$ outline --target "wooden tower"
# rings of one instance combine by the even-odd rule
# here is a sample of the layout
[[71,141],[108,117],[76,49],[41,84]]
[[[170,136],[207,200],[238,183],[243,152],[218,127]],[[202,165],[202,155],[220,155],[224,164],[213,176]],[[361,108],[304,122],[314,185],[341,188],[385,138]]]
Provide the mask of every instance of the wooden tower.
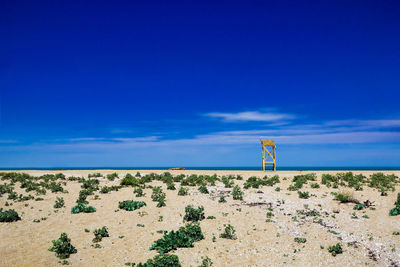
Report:
[[272,164],[272,170],[275,171],[276,171],[276,146],[273,141],[274,140],[261,140],[262,150],[262,170],[265,171],[266,169],[266,165],[271,166]]

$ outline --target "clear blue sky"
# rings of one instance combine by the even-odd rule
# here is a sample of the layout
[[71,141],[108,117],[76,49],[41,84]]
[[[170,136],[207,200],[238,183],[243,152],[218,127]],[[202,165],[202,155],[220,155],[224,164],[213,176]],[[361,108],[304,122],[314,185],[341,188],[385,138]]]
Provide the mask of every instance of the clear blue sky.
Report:
[[0,167],[145,166],[259,166],[261,160],[259,138],[273,138],[278,146],[278,166],[400,166],[400,1],[357,1],[85,1],[2,1],[0,15]]

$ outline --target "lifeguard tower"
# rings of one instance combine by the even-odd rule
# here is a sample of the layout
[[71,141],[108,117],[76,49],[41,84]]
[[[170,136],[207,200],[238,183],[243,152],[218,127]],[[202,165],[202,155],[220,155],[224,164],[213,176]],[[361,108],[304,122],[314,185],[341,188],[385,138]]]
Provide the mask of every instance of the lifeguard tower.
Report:
[[273,141],[274,140],[261,140],[262,150],[262,170],[264,171],[266,170],[266,166],[271,166],[272,164],[272,170],[275,171],[276,171],[276,146]]

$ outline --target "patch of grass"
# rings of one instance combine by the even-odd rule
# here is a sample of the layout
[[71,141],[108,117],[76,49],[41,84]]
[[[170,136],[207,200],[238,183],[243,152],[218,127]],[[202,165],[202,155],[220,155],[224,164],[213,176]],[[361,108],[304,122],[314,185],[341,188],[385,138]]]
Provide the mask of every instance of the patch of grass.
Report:
[[235,185],[233,189],[232,194],[234,200],[243,200],[243,192],[238,185]]
[[153,201],[158,202],[157,205],[157,207],[161,207],[166,206],[165,202],[166,194],[163,192],[161,187],[159,186],[157,186],[152,188],[152,193],[151,197]]
[[291,191],[295,191],[300,189],[304,186],[303,185],[308,183],[308,181],[315,181],[316,179],[316,174],[314,173],[309,173],[311,174],[298,175],[294,176],[294,177],[292,180],[293,184],[289,186],[288,190]]
[[106,176],[109,181],[114,181],[117,177],[118,179],[118,174],[114,172],[115,173],[109,174]]
[[57,197],[55,201],[55,203],[53,207],[56,208],[60,208],[64,207],[65,203],[63,198],[61,197]]
[[91,173],[93,174],[88,174],[88,178],[95,177],[102,177],[104,176],[100,173]]
[[294,240],[295,242],[300,243],[306,243],[307,239],[306,241],[306,238],[300,237],[295,237]]
[[95,243],[99,242],[101,241],[103,237],[109,237],[109,235],[108,230],[106,226],[101,227],[103,228],[95,229],[93,232],[95,237],[94,238],[92,241]]
[[11,209],[5,211],[4,212],[2,208],[0,208],[0,222],[14,222],[22,219],[20,217],[18,214],[15,210]]
[[252,188],[258,188],[261,186],[274,186],[275,184],[280,182],[279,177],[280,176],[276,175],[268,179],[268,176],[264,176],[262,179],[255,176],[249,177],[244,184],[244,188],[247,189],[251,187]]
[[203,206],[199,206],[196,210],[192,205],[189,205],[185,207],[185,214],[183,220],[186,221],[190,221],[195,222],[203,220],[205,217],[204,212],[204,208]]
[[138,188],[135,188],[133,193],[137,194],[134,196],[139,197],[144,197],[145,195],[145,193],[144,193],[142,188],[140,187],[136,187]]
[[298,194],[299,198],[306,199],[308,199],[310,197],[309,192],[304,192],[298,191]]
[[137,209],[139,209],[144,206],[146,206],[146,203],[142,201],[138,201],[128,200],[120,202],[119,203],[118,208],[128,211],[133,211]]
[[130,173],[126,174],[124,178],[121,180],[120,185],[125,186],[138,186],[140,183],[139,179],[138,179],[130,174],[128,174]]
[[71,209],[71,213],[73,214],[82,213],[91,213],[96,212],[96,208],[95,208],[92,206],[87,206],[82,203],[78,203],[78,205],[77,205]]
[[219,203],[223,203],[227,201],[226,200],[224,196],[220,196],[219,200],[218,201]]
[[338,254],[342,254],[343,252],[343,251],[342,247],[340,243],[335,244],[337,245],[333,245],[328,247],[328,251],[334,256],[336,256]]
[[368,186],[379,189],[389,190],[393,191],[395,190],[395,186],[399,181],[398,182],[398,178],[396,175],[392,174],[385,175],[384,173],[380,172],[379,173],[375,173],[371,175],[368,181]]
[[353,194],[351,192],[347,191],[342,191],[338,193],[334,193],[334,199],[342,203],[354,203],[358,204],[359,202],[358,200],[354,199]]
[[152,259],[147,260],[145,263],[139,263],[136,265],[133,263],[129,263],[128,266],[145,267],[180,267],[182,266],[179,260],[178,256],[171,254],[160,254],[162,255],[157,255]]
[[71,253],[72,254],[77,253],[77,249],[71,244],[71,239],[69,238],[68,237],[66,233],[62,233],[59,239],[57,240],[52,240],[53,246],[49,248],[49,251],[54,252],[58,258],[63,259],[69,258]]
[[197,266],[200,267],[209,267],[213,265],[213,264],[212,260],[208,257],[203,258],[202,256],[202,261],[201,265]]
[[198,189],[200,193],[205,194],[209,194],[209,192],[206,185],[205,184],[201,184],[203,185],[200,185]]
[[186,187],[180,186],[178,193],[179,196],[184,196],[188,194],[189,189]]
[[232,225],[228,224],[224,224],[224,232],[220,234],[221,239],[222,238],[231,239],[233,240],[237,238],[235,234],[236,231]]
[[172,250],[179,248],[193,247],[193,243],[201,240],[205,238],[201,230],[199,223],[187,223],[184,227],[180,227],[178,231],[173,231],[164,234],[164,236],[160,239],[156,240],[154,244],[150,248],[150,250],[156,250],[162,254],[167,253]]

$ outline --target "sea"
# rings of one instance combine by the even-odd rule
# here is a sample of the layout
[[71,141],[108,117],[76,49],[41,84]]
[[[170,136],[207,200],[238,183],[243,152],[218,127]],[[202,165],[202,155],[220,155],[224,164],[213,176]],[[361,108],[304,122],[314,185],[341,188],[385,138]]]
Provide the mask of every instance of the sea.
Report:
[[[108,169],[115,170],[157,170],[167,170],[170,168],[177,168],[175,167],[184,168],[187,170],[227,170],[250,171],[254,171],[261,170],[261,167],[239,167],[235,166],[207,167],[174,166],[166,167],[150,167],[146,166],[136,167],[129,167],[125,166],[113,167],[102,166],[92,167],[85,166],[75,167],[67,167],[59,166],[57,167],[26,167],[22,168],[18,167],[12,168],[0,168],[0,171],[17,170],[104,170]],[[330,171],[328,170],[337,171],[357,170],[362,171],[373,171],[396,170],[400,170],[400,167],[370,166],[335,166],[330,167],[328,166],[324,167],[304,166],[281,167],[277,166],[277,171],[287,171],[285,170],[294,171]]]

